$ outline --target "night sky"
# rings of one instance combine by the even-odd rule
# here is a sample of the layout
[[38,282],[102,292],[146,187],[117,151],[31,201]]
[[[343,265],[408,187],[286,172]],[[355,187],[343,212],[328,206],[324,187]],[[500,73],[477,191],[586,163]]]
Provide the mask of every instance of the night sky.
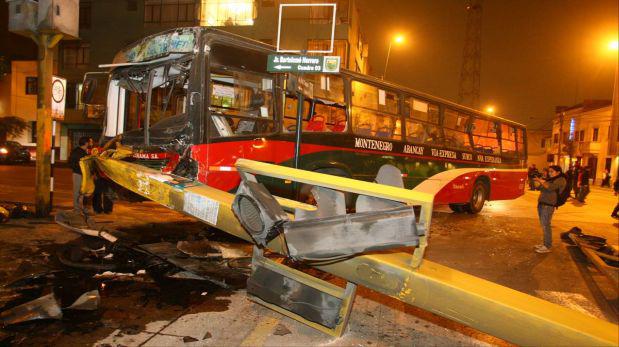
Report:
[[[608,50],[608,42],[617,38],[618,0],[485,0],[482,17],[482,54],[480,108],[490,103],[496,106],[498,114],[528,124],[532,129],[549,125],[556,105],[574,105],[585,99],[611,99],[615,69],[617,64],[617,53]],[[386,79],[446,99],[457,101],[460,72],[465,35],[466,13],[464,0],[359,0],[364,35],[369,42],[371,74],[378,77],[382,74],[390,36],[397,32],[405,33],[407,40],[404,45],[392,48]]]

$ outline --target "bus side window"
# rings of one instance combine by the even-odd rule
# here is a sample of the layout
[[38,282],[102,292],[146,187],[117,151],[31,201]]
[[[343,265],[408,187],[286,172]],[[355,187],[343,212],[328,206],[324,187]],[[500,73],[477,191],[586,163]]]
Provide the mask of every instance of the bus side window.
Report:
[[509,157],[514,157],[516,154],[516,131],[514,127],[506,124],[501,124],[501,141],[502,155]]
[[524,129],[520,128],[517,128],[517,151],[520,158],[524,158],[525,154],[525,148],[524,133]]
[[408,141],[421,144],[436,144],[441,142],[440,134],[440,130],[438,126],[439,114],[438,106],[419,100],[409,97],[404,100],[406,127],[406,137]]
[[443,123],[444,140],[445,146],[457,149],[469,150],[471,149],[469,137],[467,130],[468,116],[449,109],[445,109]]
[[473,137],[474,151],[487,154],[500,154],[499,140],[498,139],[497,123],[484,119],[478,118],[474,118],[471,127],[472,139]]
[[276,129],[273,114],[273,78],[256,73],[219,70],[214,69],[211,73],[211,98],[209,108],[211,116],[211,128],[209,135],[215,137],[225,137],[263,134],[272,132]]
[[[298,102],[296,97],[291,96],[287,95],[284,102],[284,107],[283,130],[285,133],[296,132],[296,122]],[[310,104],[309,100],[304,100],[303,123],[303,128],[305,128],[307,123],[307,115],[309,114]]]
[[314,113],[308,122],[304,124],[303,130],[309,132],[344,132],[347,124],[346,119],[346,114],[344,106],[325,104],[318,100],[316,100],[314,106]]
[[402,138],[401,129],[401,123],[399,118],[398,95],[393,92],[381,89],[375,86],[356,81],[352,81],[352,126],[353,132],[360,135],[399,140]]

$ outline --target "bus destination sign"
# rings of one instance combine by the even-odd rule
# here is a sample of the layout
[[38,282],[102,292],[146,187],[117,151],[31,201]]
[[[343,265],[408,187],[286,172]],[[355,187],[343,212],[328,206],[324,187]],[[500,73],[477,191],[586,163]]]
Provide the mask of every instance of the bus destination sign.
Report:
[[340,56],[315,56],[293,55],[286,55],[272,54],[268,56],[267,71],[276,73],[281,72],[308,73],[338,73],[340,68]]

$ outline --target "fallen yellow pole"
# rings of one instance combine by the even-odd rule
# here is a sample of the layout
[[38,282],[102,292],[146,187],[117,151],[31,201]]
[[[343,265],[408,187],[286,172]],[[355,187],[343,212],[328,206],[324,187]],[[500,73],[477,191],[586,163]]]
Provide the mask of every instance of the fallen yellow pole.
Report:
[[[524,345],[619,346],[619,327],[616,325],[455,270],[424,259],[418,268],[411,267],[411,254],[402,252],[386,253],[362,255],[337,263],[315,267],[343,278],[350,282],[365,286],[400,300],[514,343]],[[243,230],[230,209],[234,195],[197,183],[186,185],[173,185],[172,178],[152,169],[102,156],[92,158],[84,166],[93,163],[111,179],[122,186],[145,197],[177,211],[190,214],[221,230],[251,242],[249,235]],[[260,171],[272,177],[290,176],[303,182],[333,187],[354,184],[367,189],[366,193],[373,195],[376,187],[366,183],[329,176],[326,183],[324,175],[267,164],[248,161],[241,161],[239,167],[252,172]],[[388,195],[397,192],[386,186],[381,197],[389,196],[394,200],[411,199],[410,203],[416,203],[415,194],[403,196]],[[268,245],[271,250],[281,253],[283,249],[278,237]],[[427,196],[418,195],[426,204]]]

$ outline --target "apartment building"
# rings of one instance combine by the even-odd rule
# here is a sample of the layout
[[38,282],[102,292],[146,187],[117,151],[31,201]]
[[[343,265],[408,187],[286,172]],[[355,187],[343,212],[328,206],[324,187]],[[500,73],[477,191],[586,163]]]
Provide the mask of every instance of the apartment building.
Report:
[[606,169],[612,176],[614,181],[619,175],[619,154],[616,150],[619,139],[619,132],[614,124],[613,109],[611,100],[586,100],[579,104],[567,107],[557,107],[555,116],[553,120],[552,137],[548,139],[551,143],[547,150],[548,160],[565,168],[576,163],[589,168],[595,184],[599,184]]

